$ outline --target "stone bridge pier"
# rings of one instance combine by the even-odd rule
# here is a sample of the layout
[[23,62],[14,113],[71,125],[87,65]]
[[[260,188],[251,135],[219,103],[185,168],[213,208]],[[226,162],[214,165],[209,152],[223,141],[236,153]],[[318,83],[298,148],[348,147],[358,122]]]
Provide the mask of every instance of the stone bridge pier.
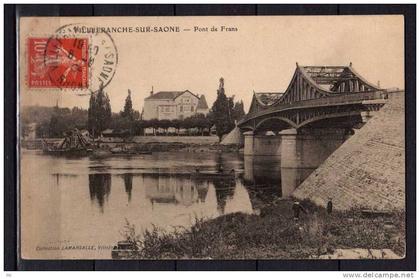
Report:
[[255,134],[252,131],[244,133],[244,156],[278,156],[281,163],[281,168],[302,168],[315,169],[324,161],[352,134],[348,129],[334,128],[318,128],[316,129],[300,129],[302,130],[291,129],[283,130],[273,135],[263,135]]

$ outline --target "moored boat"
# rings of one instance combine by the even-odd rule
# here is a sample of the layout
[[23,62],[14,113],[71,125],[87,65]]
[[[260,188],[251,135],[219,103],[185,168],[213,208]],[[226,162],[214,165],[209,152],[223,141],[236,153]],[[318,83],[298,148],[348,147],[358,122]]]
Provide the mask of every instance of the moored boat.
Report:
[[72,130],[74,131],[67,132],[64,139],[58,144],[54,143],[50,143],[45,140],[42,141],[43,147],[43,152],[47,154],[53,155],[72,156],[85,156],[91,153],[94,150],[91,148],[89,148],[90,145],[85,138],[81,135],[77,129]]

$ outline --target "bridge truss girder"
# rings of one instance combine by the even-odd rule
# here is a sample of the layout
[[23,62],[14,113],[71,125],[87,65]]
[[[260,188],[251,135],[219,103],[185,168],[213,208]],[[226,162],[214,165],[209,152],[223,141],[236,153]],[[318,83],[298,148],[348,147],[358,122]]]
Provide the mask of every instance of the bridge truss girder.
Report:
[[[246,131],[255,131],[253,132],[264,131],[277,130],[279,127],[299,129],[306,127],[316,122],[331,119],[342,119],[347,117],[354,119],[359,116],[364,112],[378,111],[385,103],[373,103],[371,104],[356,104],[340,106],[315,107],[313,108],[297,109],[281,111],[251,119],[245,123],[240,124],[241,130]],[[271,126],[263,124],[272,122],[278,121],[283,122],[279,125]],[[343,123],[344,126],[349,123]]]
[[342,94],[379,91],[381,90],[367,81],[362,77],[350,66],[301,66],[297,65],[295,72],[286,90],[278,100],[272,104],[266,105],[259,101],[255,94],[254,94],[248,114],[256,113],[267,109],[286,104],[291,104],[295,102],[317,99],[335,96]]

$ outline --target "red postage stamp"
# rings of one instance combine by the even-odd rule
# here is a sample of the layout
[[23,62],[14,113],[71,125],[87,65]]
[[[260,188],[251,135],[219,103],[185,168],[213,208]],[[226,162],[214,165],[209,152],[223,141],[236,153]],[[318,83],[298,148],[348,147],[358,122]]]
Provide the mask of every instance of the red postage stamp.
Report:
[[81,89],[88,88],[88,80],[89,72],[88,63],[88,38],[29,38],[28,45],[29,66],[28,81],[29,88],[72,88]]

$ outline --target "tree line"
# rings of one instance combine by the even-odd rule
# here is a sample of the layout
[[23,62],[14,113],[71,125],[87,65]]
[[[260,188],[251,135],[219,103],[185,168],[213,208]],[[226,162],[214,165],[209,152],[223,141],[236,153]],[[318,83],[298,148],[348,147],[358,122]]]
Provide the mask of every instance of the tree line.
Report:
[[62,137],[65,132],[75,128],[80,129],[86,129],[88,116],[88,111],[79,107],[67,108],[51,107],[34,106],[23,108],[21,114],[21,130],[22,136],[27,136],[29,133],[29,125],[32,123],[37,123],[35,133],[38,138],[46,137]]
[[201,114],[197,114],[187,118],[170,120],[166,119],[158,119],[142,120],[139,112],[133,109],[130,89],[124,104],[123,110],[118,113],[112,113],[109,97],[102,86],[97,92],[91,94],[89,102],[89,109],[85,109],[74,107],[74,109],[54,107],[53,109],[32,107],[23,112],[22,123],[22,132],[25,136],[27,132],[26,125],[32,122],[37,122],[37,128],[36,133],[38,137],[62,137],[66,131],[76,128],[81,129],[87,129],[92,136],[97,137],[106,129],[110,129],[124,131],[128,131],[130,135],[143,135],[146,128],[152,129],[153,133],[162,132],[165,134],[180,134],[181,129],[187,130],[187,134],[202,135],[207,134],[214,125],[216,133],[220,141],[222,136],[230,132],[235,126],[235,121],[238,121],[245,115],[243,101],[235,102],[234,96],[229,97],[225,95],[224,83],[224,79],[221,77],[217,94],[217,98],[207,115]]
[[[208,135],[213,124],[213,122],[208,115],[201,114],[197,114],[190,117],[183,119],[175,119],[171,120],[167,119],[160,119],[140,120],[136,121],[135,127],[137,132],[144,135],[144,129],[152,129],[153,134],[157,134],[159,130],[163,130],[164,135],[170,134],[174,134],[179,135],[181,129],[186,130],[187,134],[202,135]],[[168,131],[171,129],[173,131]]]

